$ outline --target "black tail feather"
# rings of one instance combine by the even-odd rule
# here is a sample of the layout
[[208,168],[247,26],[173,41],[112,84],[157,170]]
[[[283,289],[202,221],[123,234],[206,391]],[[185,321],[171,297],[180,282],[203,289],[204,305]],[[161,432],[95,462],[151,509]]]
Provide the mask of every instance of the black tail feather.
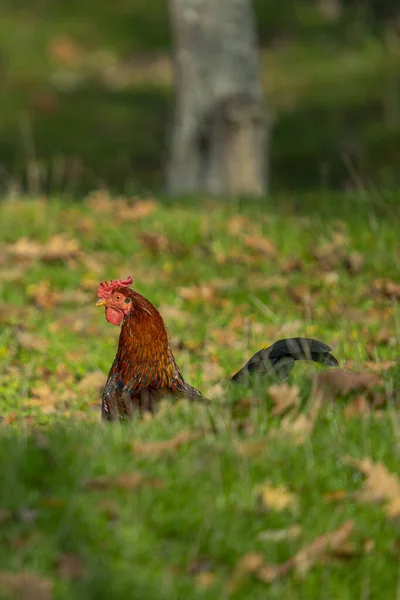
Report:
[[308,360],[321,363],[327,366],[338,366],[338,362],[334,356],[330,353],[331,348],[327,345],[317,340],[306,338],[287,338],[279,340],[269,347],[259,351],[249,360],[247,364],[232,377],[232,381],[238,382],[245,381],[250,377],[254,375],[259,377],[265,374],[276,374],[283,378],[287,377],[293,367],[296,360]]

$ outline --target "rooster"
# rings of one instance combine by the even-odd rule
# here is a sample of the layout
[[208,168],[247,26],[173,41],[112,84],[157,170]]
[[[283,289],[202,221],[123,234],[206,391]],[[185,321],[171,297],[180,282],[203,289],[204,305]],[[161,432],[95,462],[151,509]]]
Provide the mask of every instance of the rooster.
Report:
[[[186,382],[176,362],[170,345],[166,328],[160,314],[150,301],[131,288],[132,277],[123,280],[105,281],[98,286],[97,292],[99,299],[95,306],[104,306],[107,321],[116,326],[122,325],[117,353],[114,359],[104,390],[102,400],[102,419],[108,421],[130,418],[135,410],[143,411],[152,411],[160,397],[170,396],[174,398],[186,397],[190,400],[207,400],[201,392]],[[307,338],[289,338],[277,341],[269,347],[258,351],[232,378],[233,382],[248,383],[253,376],[259,377],[266,373],[276,374],[283,378],[290,372],[296,360],[311,360],[329,366],[337,366],[338,362],[330,352],[331,348],[322,342]]]

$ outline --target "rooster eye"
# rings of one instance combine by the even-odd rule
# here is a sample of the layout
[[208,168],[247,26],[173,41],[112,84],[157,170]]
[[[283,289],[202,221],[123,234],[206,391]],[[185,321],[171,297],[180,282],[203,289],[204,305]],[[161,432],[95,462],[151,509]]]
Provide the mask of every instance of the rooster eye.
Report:
[[118,294],[117,296],[116,294],[116,299],[117,301],[121,300],[121,296]]
[[124,303],[128,304],[132,301],[131,300],[128,296],[126,299],[125,297]]

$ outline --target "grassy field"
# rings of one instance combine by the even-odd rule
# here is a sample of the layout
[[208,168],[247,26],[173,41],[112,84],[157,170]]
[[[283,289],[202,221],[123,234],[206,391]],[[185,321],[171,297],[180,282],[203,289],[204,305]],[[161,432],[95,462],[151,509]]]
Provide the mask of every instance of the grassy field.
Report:
[[[0,203],[0,452],[2,468],[0,491],[0,597],[47,599],[52,598],[206,598],[371,599],[399,597],[400,482],[398,477],[400,429],[399,308],[399,197],[374,194],[283,196],[264,205],[254,202],[218,203],[205,199],[197,204],[150,198],[113,198],[99,191],[78,204],[56,199],[6,199]],[[132,274],[135,288],[158,306],[167,324],[177,361],[187,380],[214,400],[212,407],[164,402],[155,417],[123,425],[104,426],[99,419],[101,390],[116,349],[119,330],[106,322],[103,310],[94,307],[98,282]],[[343,368],[332,378],[317,366],[297,365],[287,384],[267,383],[263,389],[232,391],[222,380],[236,371],[255,351],[283,336],[308,335],[329,343]]]
[[[164,0],[136,0],[132,2],[110,3],[106,0],[71,2],[66,5],[35,0],[5,0],[0,7],[0,63],[3,92],[0,96],[0,190],[18,187],[39,193],[51,191],[77,197],[100,185],[119,193],[129,194],[162,189],[173,105],[173,75],[168,5]],[[269,153],[270,186],[274,193],[284,190],[347,189],[355,184],[354,172],[367,185],[396,188],[399,183],[398,173],[400,138],[400,42],[396,4],[388,0],[356,2],[291,0],[275,3],[256,0],[254,4],[261,48],[261,72],[266,111],[272,126]]]

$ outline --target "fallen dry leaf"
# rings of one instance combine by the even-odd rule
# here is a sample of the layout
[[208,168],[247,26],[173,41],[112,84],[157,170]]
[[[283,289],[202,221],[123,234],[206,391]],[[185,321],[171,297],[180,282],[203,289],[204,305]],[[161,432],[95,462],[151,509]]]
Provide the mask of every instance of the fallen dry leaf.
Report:
[[23,237],[14,244],[8,247],[8,253],[15,257],[18,260],[35,260],[40,258],[43,250],[42,246],[39,242]]
[[265,439],[260,440],[253,440],[235,441],[235,448],[237,452],[240,456],[247,457],[258,456],[266,446],[267,442]]
[[93,490],[116,489],[129,490],[136,489],[142,486],[146,486],[158,488],[163,487],[164,483],[162,480],[154,478],[150,478],[139,472],[133,472],[129,473],[122,473],[114,476],[110,475],[106,475],[91,479],[85,482],[85,487]]
[[247,234],[254,228],[254,223],[244,216],[242,215],[235,215],[229,219],[227,223],[227,230],[233,235],[241,234],[245,233]]
[[301,413],[293,416],[290,412],[288,415],[284,416],[279,425],[279,428],[271,430],[270,435],[271,438],[282,437],[288,438],[290,436],[293,442],[297,445],[303,444],[313,430],[316,420],[317,410],[314,415],[311,411],[308,415]]
[[234,572],[229,582],[229,594],[233,594],[237,589],[245,577],[249,575],[255,575],[260,568],[262,567],[263,563],[263,558],[261,554],[257,553],[247,553],[242,557],[237,564]]
[[281,269],[284,273],[289,273],[302,271],[304,267],[304,264],[301,258],[297,257],[292,257],[286,260],[283,262]]
[[53,584],[49,579],[40,576],[36,573],[25,571],[14,572],[8,571],[0,571],[0,592],[2,597],[4,593],[5,598],[9,598],[13,600],[51,600]]
[[0,271],[0,281],[10,283],[15,282],[24,278],[28,265],[20,265],[10,269]]
[[41,244],[40,242],[23,237],[14,244],[8,247],[8,252],[18,260],[24,261],[29,260],[42,260],[50,262],[60,260],[76,259],[81,255],[81,251],[78,241],[70,238],[65,233],[60,233],[49,239],[46,244]]
[[11,511],[3,509],[0,509],[0,525],[10,518],[11,516]]
[[54,61],[65,67],[74,68],[81,62],[84,55],[84,49],[72,38],[66,35],[54,35],[49,41],[47,48],[48,53]]
[[367,391],[371,390],[380,383],[380,379],[376,374],[367,372],[363,373],[357,373],[344,370],[345,369],[336,368],[317,375],[317,387],[326,390],[330,394],[343,394],[345,395],[353,391]]
[[298,499],[296,495],[291,492],[283,485],[273,486],[270,482],[266,482],[257,486],[256,491],[258,500],[264,508],[276,511],[282,511],[287,509],[294,510],[298,507]]
[[215,574],[209,571],[204,571],[204,572],[197,574],[194,578],[195,586],[202,590],[206,589],[212,585],[214,583],[215,579]]
[[219,347],[237,347],[238,340],[238,336],[236,332],[228,328],[223,329],[216,329],[212,332]]
[[48,347],[48,341],[41,337],[23,330],[17,328],[15,335],[16,339],[19,343],[21,347],[28,351],[32,350],[40,352],[45,352]]
[[370,404],[367,398],[363,395],[360,394],[355,397],[353,401],[347,405],[344,409],[344,414],[346,418],[350,418],[355,416],[359,417],[361,415],[365,415],[370,413]]
[[107,377],[102,371],[95,371],[86,375],[79,381],[78,386],[79,391],[86,393],[89,392],[97,392],[101,393],[106,383]]
[[378,279],[373,282],[372,286],[372,290],[375,294],[385,298],[394,299],[400,300],[400,283],[395,282],[387,279]]
[[373,361],[365,361],[362,363],[364,367],[370,370],[375,373],[379,373],[384,372],[390,369],[398,364],[396,361],[392,360],[387,360],[385,361],[381,361],[377,362]]
[[158,455],[176,451],[183,445],[196,440],[203,438],[206,433],[203,431],[181,431],[172,439],[153,442],[145,442],[133,441],[132,448],[135,454],[154,455]]
[[116,207],[116,216],[118,220],[123,221],[136,221],[142,219],[151,215],[156,210],[158,205],[156,201],[152,199],[147,199],[141,200],[139,199],[131,205],[127,204],[120,203],[120,205]]
[[267,583],[271,583],[284,576],[294,570],[300,575],[305,575],[314,565],[327,560],[331,555],[339,556],[342,548],[348,546],[349,537],[353,530],[355,523],[351,520],[347,520],[339,529],[322,535],[316,538],[309,544],[297,552],[294,556],[283,563],[275,565],[271,564],[264,564],[256,571],[255,575],[258,580]]
[[147,250],[156,255],[165,253],[166,252],[172,250],[170,242],[165,235],[151,232],[140,232],[137,234],[141,243]]
[[276,246],[272,241],[265,237],[256,235],[245,235],[244,238],[244,242],[246,247],[252,250],[262,254],[267,257],[272,258],[276,256],[277,252]]
[[77,240],[69,238],[66,234],[62,233],[54,236],[48,240],[43,249],[41,258],[46,261],[68,260],[67,259],[77,258],[81,253],[79,244]]
[[55,307],[59,302],[61,298],[61,294],[57,291],[51,288],[49,281],[43,280],[38,283],[28,286],[27,291],[28,296],[34,299],[35,303],[39,308],[46,309],[50,309]]
[[337,502],[347,498],[348,494],[345,490],[341,489],[337,489],[339,490],[334,490],[326,493],[323,495],[324,499],[328,502]]
[[369,458],[365,458],[361,460],[346,457],[344,462],[358,470],[365,476],[365,480],[364,484],[365,492],[358,497],[364,500],[368,500],[374,502],[380,502],[384,503],[386,515],[390,518],[400,518],[400,478],[395,474],[390,472],[383,463],[375,463]]
[[299,406],[300,398],[299,394],[300,392],[298,385],[291,386],[286,383],[284,383],[273,385],[268,388],[268,392],[273,402],[272,416],[279,416],[291,409]]
[[302,527],[298,524],[295,524],[283,529],[271,529],[260,532],[257,536],[257,540],[261,541],[278,542],[295,539],[301,535],[302,531]]
[[264,583],[271,583],[287,575],[292,571],[296,571],[300,575],[304,575],[315,565],[325,561],[331,556],[339,558],[348,558],[354,555],[354,551],[353,547],[349,545],[349,539],[354,527],[354,521],[348,519],[339,529],[322,535],[316,538],[309,544],[300,550],[291,558],[280,564],[274,564],[264,563],[262,555],[255,553],[251,553],[247,554],[240,559],[231,578],[229,585],[229,594],[234,593],[245,577],[250,575]]
[[185,287],[178,288],[178,295],[182,297],[184,300],[193,301],[200,300],[204,302],[214,302],[216,294],[216,289],[213,284],[209,284],[201,283],[202,284]]
[[204,382],[209,383],[214,383],[218,380],[223,376],[223,370],[220,364],[212,360],[210,361],[206,361],[203,365],[202,374],[203,372],[203,378]]
[[42,383],[31,389],[31,398],[25,401],[25,406],[27,407],[40,408],[43,413],[47,414],[52,413],[56,411],[56,406],[59,401],[55,394],[49,386],[45,383]]
[[58,557],[57,564],[57,571],[61,578],[66,579],[75,579],[81,577],[84,573],[84,569],[83,565],[79,556],[75,554],[63,554]]
[[344,256],[343,261],[345,268],[352,274],[357,274],[363,269],[365,261],[364,255],[357,251],[353,251],[348,254]]

